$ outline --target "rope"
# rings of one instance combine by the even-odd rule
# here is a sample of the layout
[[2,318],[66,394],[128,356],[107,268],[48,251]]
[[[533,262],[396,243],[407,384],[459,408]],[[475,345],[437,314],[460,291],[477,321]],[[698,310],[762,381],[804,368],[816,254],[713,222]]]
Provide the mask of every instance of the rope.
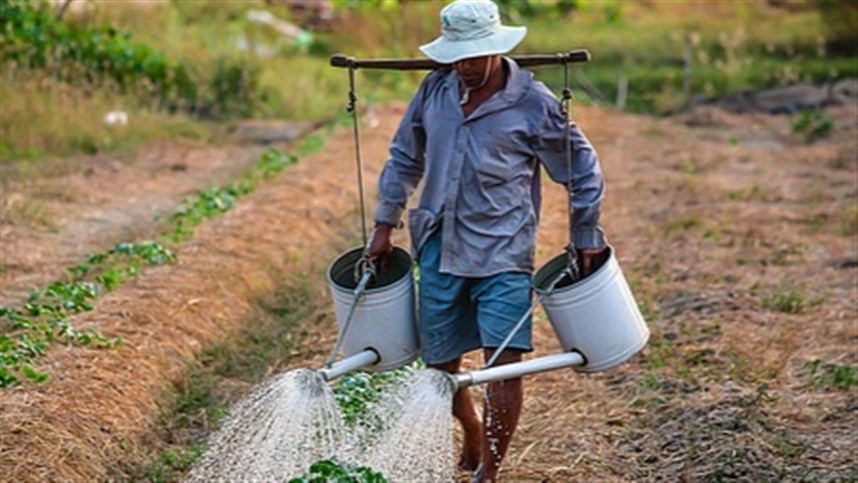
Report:
[[573,168],[573,154],[571,146],[571,119],[570,121],[572,93],[569,80],[569,62],[563,62],[564,72],[564,87],[562,92],[561,109],[565,123],[565,141],[564,146],[567,162],[568,178],[566,187],[569,199],[567,205],[568,209],[569,231],[569,243],[567,247],[568,261],[569,268],[573,276],[573,280],[577,280],[580,274],[578,265],[577,254],[575,247],[572,223],[573,217],[573,193],[574,181],[572,176]]
[[[572,222],[573,210],[572,201],[574,182],[572,178],[573,154],[571,147],[571,125],[570,120],[572,93],[569,80],[569,62],[563,59],[564,75],[564,86],[560,103],[561,112],[565,120],[565,143],[564,147],[567,162],[568,176],[566,187],[568,194],[569,243],[567,247],[568,263],[566,269],[562,270],[549,285],[545,291],[540,292],[536,299],[503,341],[483,368],[484,369],[492,367],[511,341],[514,336],[524,324],[526,320],[541,303],[544,298],[552,294],[557,284],[568,275],[574,283],[580,278],[580,274],[572,229]],[[559,58],[564,59],[563,54],[558,54]]]
[[355,75],[356,65],[352,62],[349,66],[349,82],[350,86],[348,95],[349,101],[346,111],[352,114],[357,170],[361,224],[363,246],[367,249],[368,240],[363,175],[363,165],[361,151],[358,111],[356,106],[357,100],[355,84]]
[[354,297],[347,316],[340,329],[337,340],[330,354],[326,364],[328,368],[332,366],[341,347],[349,327],[354,317],[357,308],[371,279],[376,275],[376,267],[372,262],[367,251],[368,247],[368,236],[366,218],[365,198],[363,176],[363,165],[361,153],[359,122],[355,81],[355,72],[357,65],[354,59],[350,59],[348,64],[349,78],[348,104],[345,111],[352,113],[359,196],[362,237],[364,252],[362,256],[355,265],[354,276],[358,283],[354,293]]

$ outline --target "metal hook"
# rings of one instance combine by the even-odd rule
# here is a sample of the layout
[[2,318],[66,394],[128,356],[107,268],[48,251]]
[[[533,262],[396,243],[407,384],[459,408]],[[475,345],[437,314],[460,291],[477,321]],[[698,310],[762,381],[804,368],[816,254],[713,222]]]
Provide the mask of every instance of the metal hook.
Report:
[[376,266],[370,257],[366,249],[361,257],[355,265],[354,273],[354,277],[356,281],[361,280],[367,271],[371,273],[371,277],[375,277],[377,273]]

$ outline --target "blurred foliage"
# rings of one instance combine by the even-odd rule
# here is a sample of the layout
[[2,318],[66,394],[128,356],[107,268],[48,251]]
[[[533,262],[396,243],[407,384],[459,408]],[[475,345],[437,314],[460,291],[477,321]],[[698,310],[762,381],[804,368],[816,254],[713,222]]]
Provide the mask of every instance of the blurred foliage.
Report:
[[851,0],[815,0],[821,13],[827,33],[827,43],[831,50],[840,53],[853,56],[858,55],[858,2]]
[[[334,17],[321,24],[306,23],[308,15],[279,2],[199,0],[150,3],[74,1],[80,8],[69,10],[60,22],[51,11],[56,5],[43,1],[0,0],[0,58],[4,111],[0,116],[0,157],[37,159],[45,154],[126,149],[147,139],[195,133],[187,118],[219,121],[249,117],[317,121],[332,117],[347,104],[347,76],[343,70],[330,68],[327,58],[336,51],[360,57],[420,57],[418,47],[438,36],[438,15],[447,0],[332,0]],[[512,54],[549,53],[585,48],[593,53],[593,62],[574,66],[571,78],[576,101],[615,105],[623,79],[629,88],[624,110],[668,115],[685,107],[695,97],[719,97],[731,93],[806,82],[820,84],[857,75],[858,2],[846,0],[816,0],[804,3],[760,2],[627,2],[616,0],[497,0],[506,24],[528,26],[528,36]],[[361,69],[357,76],[359,104],[410,98],[425,73]],[[247,19],[251,10],[264,10],[280,21],[313,29],[313,43],[306,47],[273,27]],[[118,109],[130,112],[134,128],[109,130],[99,123],[106,111]],[[537,77],[557,92],[562,87],[563,73],[559,68],[534,68]],[[66,134],[69,112],[77,116]]]
[[[547,53],[586,48],[593,54],[593,62],[574,67],[572,80],[577,100],[612,105],[618,96],[620,79],[625,77],[629,87],[625,110],[666,115],[682,108],[694,97],[716,97],[745,90],[763,89],[802,82],[821,83],[858,75],[858,65],[853,56],[832,48],[836,22],[826,19],[842,15],[846,21],[857,2],[808,3],[797,6],[778,6],[764,2],[627,2],[612,0],[563,2],[559,0],[537,1],[497,0],[507,24],[528,26],[528,36],[512,54]],[[336,26],[324,41],[331,46],[349,46],[341,50],[359,57],[419,57],[418,46],[438,36],[438,12],[447,2],[434,0],[416,1],[402,0],[397,8],[377,9],[370,14],[359,8],[341,10]],[[419,82],[420,73],[365,71],[361,74],[372,90],[363,89],[363,96],[399,94],[407,98]],[[557,91],[562,87],[563,72],[555,68],[534,68],[538,78]]]
[[84,27],[67,24],[57,20],[49,9],[37,3],[20,0],[0,0],[0,44],[2,48],[0,55],[4,63],[31,69],[47,69],[53,76],[66,81],[82,80],[91,83],[107,80],[113,81],[122,89],[144,85],[151,94],[162,100],[174,95],[193,101],[198,94],[185,65],[168,61],[164,54],[142,44],[133,42],[127,33],[122,33],[109,26],[100,28]]
[[818,139],[823,138],[830,134],[834,127],[834,121],[820,111],[804,110],[792,119],[791,126],[793,132],[803,134],[807,142],[812,142]]
[[858,385],[858,369],[853,365],[842,365],[829,363],[825,363],[818,359],[806,363],[803,367],[812,386],[828,389],[849,390],[853,387]]
[[342,9],[363,10],[367,11],[380,10],[387,11],[394,10],[398,10],[400,6],[400,0],[332,0],[332,5],[337,9]]
[[0,60],[13,70],[41,70],[50,76],[69,83],[96,87],[115,86],[122,92],[129,92],[167,109],[189,112],[197,116],[220,119],[253,116],[256,104],[264,101],[265,95],[259,88],[259,70],[255,65],[227,58],[218,58],[209,80],[195,73],[189,63],[172,60],[163,52],[143,43],[134,41],[128,32],[122,32],[111,26],[97,26],[82,25],[58,20],[45,3],[20,0],[0,0]]
[[497,0],[496,2],[501,10],[502,14],[513,21],[516,21],[541,15],[556,15],[565,16],[579,8],[579,0]]
[[[106,152],[121,154],[128,153],[141,144],[153,139],[182,138],[192,140],[208,139],[217,127],[211,122],[203,122],[185,113],[170,113],[155,106],[147,106],[134,95],[123,94],[113,89],[90,89],[68,84],[38,72],[17,71],[12,75],[4,70],[0,76],[0,98],[2,102],[0,113],[0,163],[28,163],[41,160],[50,155],[63,156],[81,153],[92,154]],[[104,122],[105,113],[124,109],[128,115],[128,125],[111,125]]]

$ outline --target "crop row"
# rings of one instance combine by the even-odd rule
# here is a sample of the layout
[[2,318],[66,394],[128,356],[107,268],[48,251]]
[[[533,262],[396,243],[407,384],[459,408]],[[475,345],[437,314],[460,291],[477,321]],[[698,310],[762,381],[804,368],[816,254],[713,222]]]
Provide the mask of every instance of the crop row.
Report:
[[[81,263],[67,268],[68,279],[55,282],[42,289],[33,291],[24,304],[19,307],[0,306],[0,387],[4,388],[20,384],[24,379],[42,383],[50,376],[35,367],[51,347],[59,344],[103,348],[113,347],[122,343],[122,339],[106,337],[93,328],[80,329],[72,325],[68,318],[74,315],[92,311],[96,300],[101,295],[115,289],[128,280],[137,276],[144,267],[173,263],[177,258],[172,249],[192,237],[196,226],[231,209],[241,197],[255,190],[260,183],[277,175],[287,166],[298,162],[298,156],[270,148],[236,182],[199,191],[196,195],[186,198],[177,210],[168,217],[169,229],[162,233],[158,241],[129,242],[119,243],[103,252],[90,255]],[[333,121],[323,133],[312,133],[297,148],[298,153],[305,155],[321,149],[325,138],[339,121]]]

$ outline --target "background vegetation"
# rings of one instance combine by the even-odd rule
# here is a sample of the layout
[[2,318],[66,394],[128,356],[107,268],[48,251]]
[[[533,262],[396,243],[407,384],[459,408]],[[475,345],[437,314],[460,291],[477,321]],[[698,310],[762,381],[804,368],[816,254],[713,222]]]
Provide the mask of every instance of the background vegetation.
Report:
[[[4,161],[103,151],[124,152],[149,139],[178,137],[208,140],[226,122],[245,117],[316,121],[337,115],[346,101],[347,75],[328,66],[328,56],[336,51],[363,57],[417,57],[419,45],[437,36],[437,12],[446,2],[439,0],[332,0],[334,19],[321,24],[282,2],[198,0],[155,3],[76,0],[61,14],[59,3],[19,0],[0,0],[0,92],[3,102],[0,118],[0,159]],[[516,53],[541,53],[587,48],[595,55],[593,63],[575,69],[576,96],[581,100],[615,105],[621,83],[629,86],[625,109],[658,114],[672,113],[686,105],[692,95],[717,96],[746,89],[756,89],[805,81],[819,83],[857,75],[858,3],[845,0],[742,2],[626,2],[615,0],[499,0],[508,23],[528,25],[530,34]],[[362,100],[407,99],[419,81],[421,73],[362,72],[359,78]],[[308,26],[308,33],[297,41],[248,16],[252,10],[264,10],[281,19]],[[107,125],[103,119],[110,110],[129,113],[129,125]],[[556,89],[562,79],[558,69],[542,69],[537,74]]]

